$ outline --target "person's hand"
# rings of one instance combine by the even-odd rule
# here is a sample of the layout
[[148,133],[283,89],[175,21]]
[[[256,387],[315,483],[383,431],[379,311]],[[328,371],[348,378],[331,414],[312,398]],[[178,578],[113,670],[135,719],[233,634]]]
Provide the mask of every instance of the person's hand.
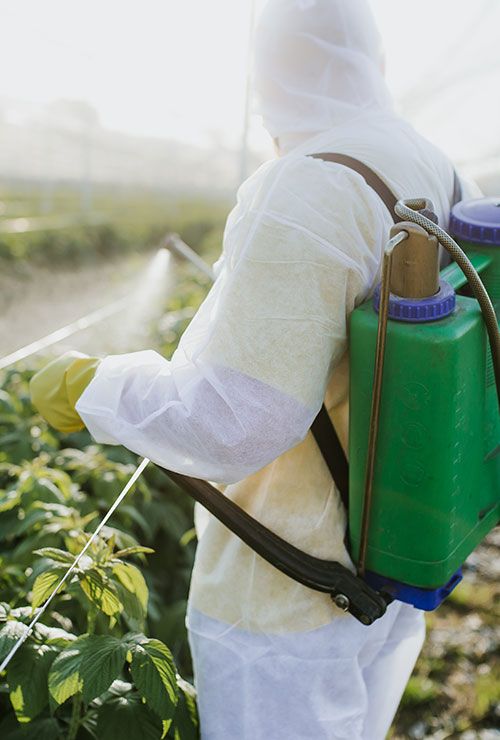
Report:
[[66,353],[48,364],[31,378],[30,389],[32,403],[42,416],[57,430],[64,433],[69,433],[79,431],[85,427],[75,408],[77,401],[92,379],[100,362],[98,358],[88,356],[78,352],[71,351]]

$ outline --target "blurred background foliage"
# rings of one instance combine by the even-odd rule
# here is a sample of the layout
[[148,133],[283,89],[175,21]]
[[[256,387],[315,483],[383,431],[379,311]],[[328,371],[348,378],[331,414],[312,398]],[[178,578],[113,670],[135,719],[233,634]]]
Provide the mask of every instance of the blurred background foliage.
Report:
[[49,264],[55,267],[78,267],[98,259],[116,257],[158,246],[167,231],[177,232],[189,245],[206,252],[214,240],[220,247],[220,237],[230,205],[230,199],[222,197],[191,197],[145,189],[94,187],[91,213],[81,212],[81,194],[76,186],[66,183],[56,191],[54,199],[54,212],[46,216],[39,195],[39,187],[33,183],[12,183],[8,186],[0,187],[0,264],[6,269],[11,265],[18,268],[27,263],[42,266]]

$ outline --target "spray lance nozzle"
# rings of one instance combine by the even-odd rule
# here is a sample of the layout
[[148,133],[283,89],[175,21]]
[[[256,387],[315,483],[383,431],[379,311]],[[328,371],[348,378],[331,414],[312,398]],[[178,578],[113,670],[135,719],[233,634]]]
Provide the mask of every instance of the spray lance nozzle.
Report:
[[177,257],[186,260],[191,263],[212,280],[214,280],[215,276],[212,268],[196,253],[197,252],[185,243],[177,233],[170,233],[165,238],[163,246]]

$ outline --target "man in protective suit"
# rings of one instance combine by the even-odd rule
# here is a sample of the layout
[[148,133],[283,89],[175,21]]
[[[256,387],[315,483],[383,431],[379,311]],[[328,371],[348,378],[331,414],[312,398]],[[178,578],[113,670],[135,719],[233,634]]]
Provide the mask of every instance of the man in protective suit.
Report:
[[[324,400],[343,446],[347,452],[348,412],[348,318],[353,309],[369,297],[380,278],[382,252],[393,220],[387,207],[361,175],[346,166],[307,156],[332,151],[358,159],[377,173],[397,197],[427,196],[433,201],[441,225],[447,224],[454,187],[454,170],[448,159],[395,113],[384,79],[380,39],[366,0],[269,0],[256,33],[256,85],[265,126],[275,141],[280,157],[265,164],[239,188],[237,205],[229,216],[214,286],[189,326],[170,362],[152,351],[96,359],[66,354],[33,379],[33,400],[50,421],[67,431],[85,424],[99,443],[121,444],[167,468],[223,484],[225,494],[283,538],[315,556],[339,562],[355,570],[344,544],[346,517],[337,489],[309,429]],[[327,594],[311,591],[273,568],[198,506],[196,521],[199,542],[192,580],[187,619],[204,740],[384,739],[425,637],[423,613],[403,603],[392,602],[384,616],[368,628],[338,609]]]

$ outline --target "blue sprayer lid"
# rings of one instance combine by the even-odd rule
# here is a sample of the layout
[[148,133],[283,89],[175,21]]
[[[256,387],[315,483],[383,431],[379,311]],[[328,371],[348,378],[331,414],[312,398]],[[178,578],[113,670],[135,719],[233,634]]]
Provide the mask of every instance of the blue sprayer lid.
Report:
[[[389,299],[388,318],[399,321],[410,323],[424,323],[440,320],[452,314],[455,308],[456,300],[455,292],[450,284],[444,280],[440,280],[440,286],[438,291],[435,295],[420,299],[404,298],[391,293]],[[374,291],[373,300],[374,311],[379,312],[381,287],[380,283]]]
[[500,196],[498,197],[486,197],[461,201],[453,206],[450,218],[449,230],[452,236],[470,242],[488,245],[500,246]]

